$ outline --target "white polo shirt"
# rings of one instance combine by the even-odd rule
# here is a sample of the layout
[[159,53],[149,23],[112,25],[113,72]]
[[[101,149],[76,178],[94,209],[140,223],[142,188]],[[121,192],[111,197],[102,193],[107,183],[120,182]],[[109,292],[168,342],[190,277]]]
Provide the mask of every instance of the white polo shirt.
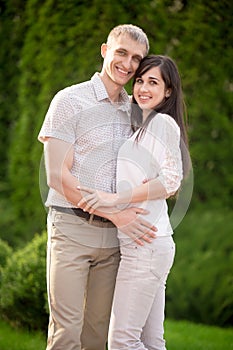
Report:
[[[69,143],[74,147],[74,160],[71,172],[79,180],[81,184],[90,187],[109,192],[116,192],[116,160],[119,148],[122,144],[132,133],[130,123],[130,102],[126,92],[123,88],[120,95],[120,102],[116,104],[110,101],[104,85],[97,72],[91,79],[91,80],[65,88],[56,94],[50,105],[40,132],[38,138],[43,143],[46,137],[51,137],[59,139]],[[72,207],[73,205],[67,201],[64,197],[53,189],[49,189],[48,197],[46,202],[46,206],[57,205],[55,206]]]

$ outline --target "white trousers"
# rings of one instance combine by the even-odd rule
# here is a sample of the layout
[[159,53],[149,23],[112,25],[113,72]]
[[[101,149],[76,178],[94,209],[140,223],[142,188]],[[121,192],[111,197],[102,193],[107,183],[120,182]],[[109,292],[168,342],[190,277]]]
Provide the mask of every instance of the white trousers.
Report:
[[147,244],[143,246],[139,246],[134,243],[126,245],[121,243],[121,260],[117,276],[110,323],[108,346],[109,350],[137,349],[138,350],[166,350],[164,336],[164,330],[165,286],[168,274],[173,263],[175,254],[175,245],[172,236],[164,236],[155,238],[153,245]]

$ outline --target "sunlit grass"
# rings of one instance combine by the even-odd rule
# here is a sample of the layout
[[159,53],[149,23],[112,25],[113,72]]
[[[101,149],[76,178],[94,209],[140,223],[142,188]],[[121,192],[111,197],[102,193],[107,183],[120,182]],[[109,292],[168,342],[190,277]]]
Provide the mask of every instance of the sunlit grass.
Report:
[[[233,328],[227,329],[209,326],[190,323],[186,321],[178,321],[166,320],[165,327],[165,335],[167,342],[167,350],[233,350]],[[45,335],[38,333],[31,333],[26,331],[13,329],[7,324],[0,320],[0,350],[45,350],[46,346],[46,342]]]
[[46,341],[45,336],[38,332],[36,333],[31,333],[24,330],[17,330],[12,328],[11,326],[4,322],[0,320],[0,349],[3,350],[45,350],[46,346]]
[[170,350],[228,350],[233,349],[233,328],[228,329],[191,323],[186,321],[175,321],[167,320],[165,324],[165,337],[167,341],[167,349]]

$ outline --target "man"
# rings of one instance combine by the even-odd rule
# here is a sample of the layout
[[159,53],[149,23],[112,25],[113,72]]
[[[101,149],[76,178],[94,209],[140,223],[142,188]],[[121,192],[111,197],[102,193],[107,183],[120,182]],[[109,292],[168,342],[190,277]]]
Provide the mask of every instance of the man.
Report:
[[119,252],[116,231],[118,226],[128,235],[135,235],[135,242],[142,244],[143,240],[148,241],[154,236],[153,228],[137,214],[143,214],[143,210],[136,208],[126,209],[117,213],[105,213],[100,211],[92,215],[77,207],[82,193],[76,189],[79,183],[110,192],[115,190],[116,157],[119,148],[124,140],[130,136],[129,103],[127,94],[123,87],[133,76],[141,60],[148,52],[149,46],[147,37],[141,29],[132,25],[119,25],[110,32],[106,44],[101,45],[101,54],[104,60],[101,72],[94,75],[89,81],[69,87],[59,92],[52,101],[38,138],[44,145],[47,181],[50,188],[46,204],[49,208],[48,225],[47,279],[50,316],[47,350],[105,350],[114,285],[119,261]]

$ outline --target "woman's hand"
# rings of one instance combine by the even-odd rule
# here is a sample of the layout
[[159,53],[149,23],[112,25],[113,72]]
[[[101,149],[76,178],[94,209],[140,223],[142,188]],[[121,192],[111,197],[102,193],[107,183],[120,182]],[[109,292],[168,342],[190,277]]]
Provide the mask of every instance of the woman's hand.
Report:
[[81,191],[82,193],[82,198],[78,204],[77,205],[77,206],[85,211],[88,211],[91,215],[97,208],[102,207],[112,207],[116,205],[117,199],[117,194],[115,193],[109,193],[102,191],[89,188],[85,186],[77,186],[77,189]]

